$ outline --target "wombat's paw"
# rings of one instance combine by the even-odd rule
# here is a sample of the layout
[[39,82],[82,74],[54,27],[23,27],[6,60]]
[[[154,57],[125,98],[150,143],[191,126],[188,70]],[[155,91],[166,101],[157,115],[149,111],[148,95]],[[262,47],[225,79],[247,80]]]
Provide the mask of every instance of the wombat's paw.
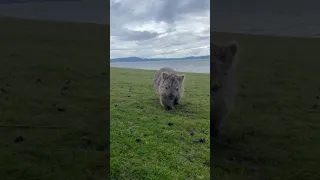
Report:
[[180,99],[176,98],[178,99],[175,99],[173,103],[174,105],[178,105],[180,101]]

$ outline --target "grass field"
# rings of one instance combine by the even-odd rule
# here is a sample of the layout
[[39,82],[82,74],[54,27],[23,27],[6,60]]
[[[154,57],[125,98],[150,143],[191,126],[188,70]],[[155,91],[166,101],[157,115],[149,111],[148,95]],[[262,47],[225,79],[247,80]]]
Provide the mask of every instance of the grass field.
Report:
[[65,179],[72,180],[106,179],[108,167],[108,122],[108,104],[109,100],[107,91],[109,78],[109,61],[105,58],[109,57],[109,38],[108,27],[103,25],[46,22],[5,18],[0,18],[1,27],[0,32],[0,109],[0,180],[16,180],[20,179],[31,180]]
[[287,38],[220,33],[212,33],[215,42],[226,42],[230,40],[238,40],[241,47],[241,61],[239,68],[239,94],[234,112],[224,125],[220,139],[213,145],[212,179],[217,180],[304,180],[315,180],[320,179],[320,158],[319,154],[320,146],[320,82],[320,58],[319,53],[320,39],[296,38]]
[[[155,71],[138,70],[115,68],[111,68],[110,75],[110,113],[111,117],[110,122],[110,149],[111,179],[121,179],[125,180],[134,179],[140,180],[145,179],[209,179],[210,168],[210,151],[209,126],[210,108],[209,85],[210,79],[209,74],[199,74],[185,73],[186,77],[185,84],[185,95],[182,100],[180,105],[174,107],[174,110],[170,111],[165,110],[160,104],[159,99],[155,92],[153,85],[153,76]],[[204,143],[199,139],[204,138]]]
[[[108,27],[103,25],[62,23],[13,19],[0,17],[0,40],[0,174],[1,180],[15,180],[19,179],[32,180],[65,179],[71,180],[106,179],[108,167],[108,147],[109,143],[108,130],[108,76],[109,38]],[[239,79],[240,89],[235,111],[223,127],[220,139],[214,144],[211,164],[212,180],[320,180],[319,164],[320,136],[319,110],[320,98],[320,60],[319,55],[320,39],[287,38],[230,34],[224,33],[213,33],[214,41],[238,40],[242,48],[239,70]],[[208,179],[209,167],[209,132],[207,119],[209,115],[209,75],[187,74],[186,94],[181,103],[175,110],[168,112],[161,107],[152,86],[153,71],[111,69],[111,176],[115,179],[182,179]],[[205,143],[195,142],[200,138],[205,138]]]

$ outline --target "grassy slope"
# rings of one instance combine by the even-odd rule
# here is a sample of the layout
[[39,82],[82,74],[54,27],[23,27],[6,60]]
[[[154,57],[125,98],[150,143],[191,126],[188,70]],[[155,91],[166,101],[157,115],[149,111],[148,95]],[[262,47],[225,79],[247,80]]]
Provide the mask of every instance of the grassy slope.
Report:
[[319,150],[320,146],[320,123],[319,106],[320,86],[319,82],[320,72],[320,64],[319,55],[320,39],[294,38],[286,38],[230,34],[224,33],[213,33],[213,39],[217,42],[225,42],[229,40],[238,40],[242,48],[241,61],[239,68],[239,78],[240,90],[236,109],[224,127],[221,139],[215,144],[213,152],[213,179],[222,180],[231,180],[266,179],[270,180],[299,179],[315,180],[320,178],[319,166],[320,162]]
[[[108,87],[108,51],[108,28],[102,25],[59,23],[0,18],[0,37],[1,41],[0,46],[1,51],[0,56],[0,102],[1,106],[0,113],[0,175],[2,180],[13,179],[37,179],[41,180],[50,179],[104,179],[107,175],[107,152],[106,148],[109,143],[106,135],[108,124],[107,118],[108,98],[106,91]],[[56,129],[40,128],[35,126],[62,126]],[[14,125],[25,125],[32,127],[24,128],[11,127]],[[65,112],[59,112],[56,108],[64,108]],[[21,136],[25,141],[19,141]],[[39,78],[43,82],[36,82]]]
[[[160,104],[153,86],[153,77],[154,71],[149,71],[115,68],[111,68],[110,74],[111,96],[110,111],[111,115],[110,124],[110,138],[111,178],[116,179],[205,179],[209,179],[209,163],[210,159],[209,130],[209,75],[203,74],[196,74],[186,73],[185,94],[180,105],[176,106],[174,110],[170,111],[166,111]],[[193,142],[200,138],[205,138],[205,143]],[[169,121],[174,125],[168,126]],[[142,141],[136,142],[137,137]],[[190,133],[194,133],[193,137]]]

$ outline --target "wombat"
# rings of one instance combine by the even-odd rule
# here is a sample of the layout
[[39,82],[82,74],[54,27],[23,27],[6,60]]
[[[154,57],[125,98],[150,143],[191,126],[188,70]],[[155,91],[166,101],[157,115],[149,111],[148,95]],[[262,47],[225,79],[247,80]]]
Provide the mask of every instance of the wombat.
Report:
[[162,68],[154,74],[154,85],[156,92],[160,97],[160,101],[161,105],[165,107],[168,110],[172,110],[173,106],[178,104],[183,95],[184,89],[184,83],[185,75],[181,74],[180,75],[174,70],[171,68],[165,67],[163,68]]
[[239,50],[239,46],[237,42],[234,41],[224,45],[220,45],[212,44],[213,59],[211,65],[212,74],[211,79],[211,113],[211,136],[216,137],[220,132],[220,127],[222,122],[226,119],[233,107],[235,97],[237,88],[236,83],[236,72],[237,64],[239,60],[238,55]]

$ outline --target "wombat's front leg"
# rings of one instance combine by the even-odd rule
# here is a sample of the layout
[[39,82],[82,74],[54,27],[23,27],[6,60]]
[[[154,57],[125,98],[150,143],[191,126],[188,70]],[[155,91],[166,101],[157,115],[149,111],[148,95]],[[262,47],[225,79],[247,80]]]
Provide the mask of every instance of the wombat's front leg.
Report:
[[174,105],[178,105],[180,101],[181,97],[179,96],[177,96],[174,100]]

